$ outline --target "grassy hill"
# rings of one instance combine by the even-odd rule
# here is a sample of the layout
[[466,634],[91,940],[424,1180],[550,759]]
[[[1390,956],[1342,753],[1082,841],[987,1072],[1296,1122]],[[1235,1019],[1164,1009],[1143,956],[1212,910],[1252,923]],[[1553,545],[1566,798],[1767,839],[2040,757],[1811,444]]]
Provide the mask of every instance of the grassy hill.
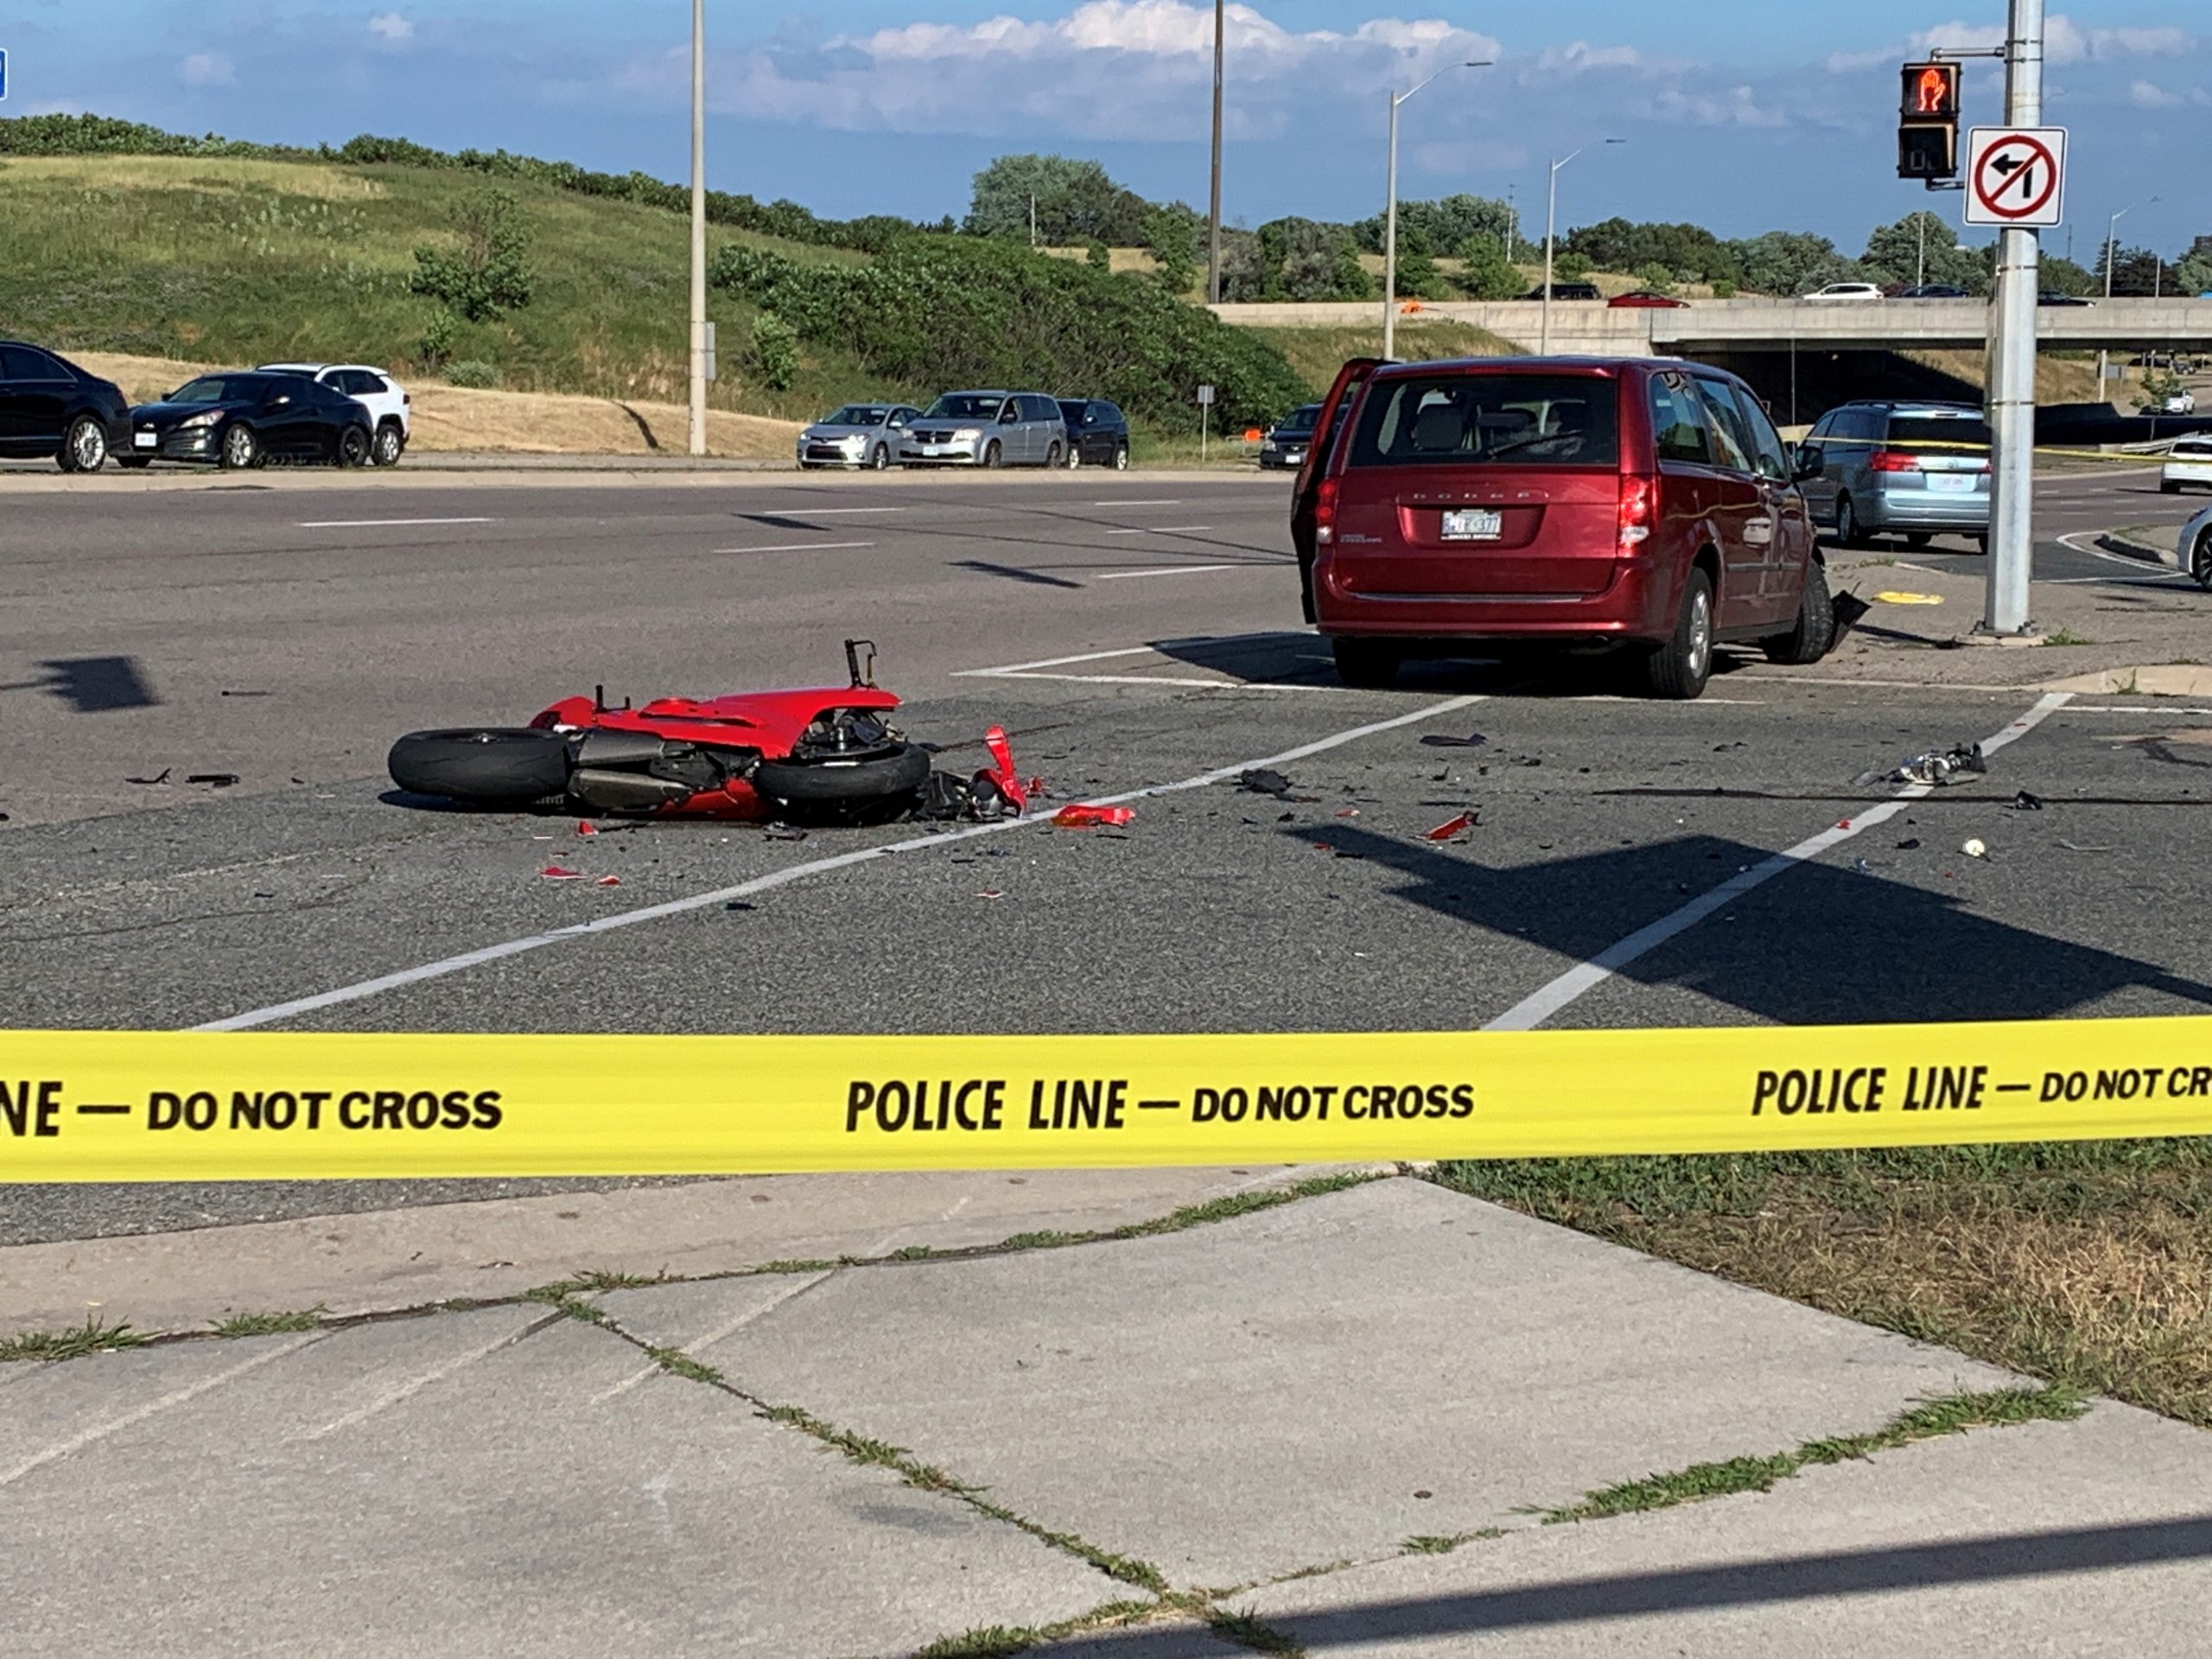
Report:
[[[0,330],[73,349],[233,365],[278,358],[354,359],[413,372],[432,302],[408,291],[415,245],[447,238],[452,204],[487,181],[466,172],[395,165],[189,156],[12,156],[0,161]],[[683,401],[689,242],[686,218],[662,208],[504,178],[532,227],[536,295],[531,305],[497,321],[463,326],[452,356],[493,365],[504,388],[669,403]],[[753,308],[735,296],[713,293],[709,311],[719,325],[726,376],[709,390],[714,407],[802,419],[872,385],[859,362],[831,347],[809,347],[792,388],[779,394],[731,370],[750,334]],[[715,226],[713,245],[743,244],[811,265],[862,263],[864,254]],[[909,396],[930,388],[883,386]]]

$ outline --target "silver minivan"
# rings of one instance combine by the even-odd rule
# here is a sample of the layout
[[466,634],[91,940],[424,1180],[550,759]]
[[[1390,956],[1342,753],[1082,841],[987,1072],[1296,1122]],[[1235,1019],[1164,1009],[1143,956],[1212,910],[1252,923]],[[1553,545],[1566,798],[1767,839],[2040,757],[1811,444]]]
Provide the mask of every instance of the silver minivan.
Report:
[[1990,506],[1990,431],[1979,407],[1930,402],[1865,401],[1845,404],[1822,416],[1796,448],[1796,475],[1815,522],[1831,528],[1833,543],[1848,549],[1872,535],[1896,533],[1917,548],[1940,532],[1967,536],[1986,550]]
[[1067,435],[1060,404],[1050,395],[1000,391],[971,391],[944,393],[908,426],[898,447],[901,466],[958,465],[995,468],[1003,466],[1058,467],[1065,453]]

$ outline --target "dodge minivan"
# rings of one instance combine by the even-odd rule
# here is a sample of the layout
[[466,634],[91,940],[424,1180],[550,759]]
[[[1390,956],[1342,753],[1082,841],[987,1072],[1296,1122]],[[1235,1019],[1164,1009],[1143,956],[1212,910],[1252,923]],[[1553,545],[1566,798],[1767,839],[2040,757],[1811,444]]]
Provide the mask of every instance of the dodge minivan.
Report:
[[1480,654],[1486,640],[1617,645],[1635,652],[1645,688],[1659,697],[1695,698],[1705,687],[1718,643],[1756,644],[1781,663],[1816,661],[1833,642],[1833,613],[1819,550],[1786,448],[1758,397],[1734,376],[1700,365],[1666,359],[1519,358],[1393,364],[1357,359],[1341,370],[1319,424],[1327,431],[1340,403],[1349,410],[1333,441],[1310,452],[1294,494],[1293,527],[1308,616],[1331,642],[1340,677],[1350,686],[1387,686],[1408,658]]

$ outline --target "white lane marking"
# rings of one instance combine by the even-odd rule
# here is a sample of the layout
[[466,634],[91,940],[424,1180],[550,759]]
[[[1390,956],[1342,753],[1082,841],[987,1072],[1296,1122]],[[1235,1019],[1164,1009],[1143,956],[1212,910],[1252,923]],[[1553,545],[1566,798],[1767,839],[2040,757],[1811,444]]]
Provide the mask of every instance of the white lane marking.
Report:
[[1294,691],[1323,691],[1337,690],[1333,686],[1284,682],[1254,682],[1158,676],[1123,675],[1082,675],[1045,672],[1001,673],[992,677],[1096,684],[1179,687],[1226,690]]
[[1097,507],[1130,507],[1175,505],[1183,504],[1181,499],[1133,499],[1094,501],[1091,505]]
[[719,555],[754,553],[759,554],[797,551],[833,550],[870,548],[875,545],[873,542],[861,541],[817,542],[715,549],[713,553]]
[[[1534,1029],[1629,964],[1755,888],[1899,814],[1910,804],[1934,792],[1933,785],[1908,784],[1890,800],[1850,816],[1847,828],[1833,827],[1764,861],[1623,939],[1542,987],[1484,1025],[1484,1030],[1510,1031]],[[2028,711],[1980,746],[1986,756],[2024,736],[2070,701],[2071,693],[2046,694]]]
[[[2072,550],[2144,573],[2145,581],[2164,582],[2190,579],[2186,573],[2165,567],[2151,560],[2115,554],[2101,548],[2081,546],[2074,540],[2075,537],[2100,534],[2104,532],[2077,531],[2060,535],[2055,539]],[[2110,579],[2056,579],[2070,584]]]
[[1104,532],[1109,536],[1165,535],[1192,533],[1211,531],[1213,527],[1207,524],[1192,524],[1181,526],[1152,527],[1128,527],[1112,529]]
[[[739,900],[812,876],[906,853],[934,849],[1024,827],[1035,829],[1039,818],[1006,819],[875,846],[802,863],[736,885],[505,942],[341,987],[194,1026],[195,1031],[232,1031],[252,1028],[451,975],[535,950]],[[1448,714],[1486,701],[1484,695],[1471,694],[1427,705],[1404,715],[1351,728],[1270,756],[1237,762],[1180,780],[1090,800],[1096,804],[1119,804],[1211,785],[1236,778],[1247,770],[1279,766],[1370,736]]]
[[1014,675],[1034,670],[1050,669],[1077,664],[1148,654],[1156,650],[1153,645],[1096,652],[979,670],[955,671],[951,677],[992,677]]
[[359,1423],[394,1405],[404,1402],[433,1383],[567,1317],[563,1313],[555,1312],[533,1320],[518,1332],[503,1332],[495,1338],[453,1357],[412,1378],[391,1388],[365,1405],[297,1437],[302,1440],[317,1440]]
[[[693,1353],[724,1339],[774,1310],[797,1294],[830,1276],[834,1268],[796,1276],[792,1281],[765,1302],[741,1313],[696,1339],[678,1345],[679,1352]],[[600,1406],[663,1372],[664,1368],[658,1363],[649,1364],[592,1397],[588,1403]]]
[[906,507],[893,505],[829,508],[794,507],[769,510],[766,516],[781,518],[842,516],[890,513],[906,511]]
[[485,524],[499,522],[498,518],[488,517],[438,517],[435,518],[407,518],[300,522],[296,527],[311,528],[385,527]]
[[133,1426],[309,1344],[324,1340],[329,1333],[316,1331],[195,1382],[173,1391],[49,1447],[0,1474],[0,1486],[7,1485],[42,1466]]
[[1196,566],[1158,567],[1097,574],[1096,580],[1109,580],[1223,571],[1240,568],[1232,564],[1205,564]]

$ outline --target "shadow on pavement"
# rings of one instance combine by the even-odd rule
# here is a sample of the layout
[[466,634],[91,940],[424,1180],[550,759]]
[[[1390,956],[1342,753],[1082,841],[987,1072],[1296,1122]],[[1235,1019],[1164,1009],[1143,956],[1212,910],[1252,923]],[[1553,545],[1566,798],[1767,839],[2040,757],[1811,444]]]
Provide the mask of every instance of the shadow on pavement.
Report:
[[1374,1602],[1302,1616],[1269,1615],[1264,1622],[1307,1649],[1537,1627],[1681,1611],[1699,1611],[2101,1572],[2212,1558],[2212,1516],[1834,1552],[1720,1566],[1574,1580],[1535,1586]]
[[[1554,645],[1470,641],[1465,656],[1409,660],[1402,671],[1397,689],[1430,695],[1481,693],[1492,696],[1538,698],[1614,695],[1641,696],[1634,680],[1635,660],[1623,649],[1575,650]],[[1276,632],[1152,640],[1151,648],[1173,661],[1218,672],[1250,684],[1297,680],[1333,684],[1338,681],[1329,640],[1315,632]],[[1713,654],[1713,683],[1764,658],[1724,645]]]
[[161,699],[153,693],[134,657],[118,656],[47,660],[38,665],[46,674],[34,680],[0,684],[0,691],[33,690],[47,692],[70,703],[76,713],[111,712],[159,706]]
[[[2212,1007],[2212,988],[2150,963],[2038,934],[1961,910],[1960,900],[1903,881],[1807,862],[1777,879],[1789,882],[1789,936],[1778,938],[1769,893],[1746,894],[1727,911],[1699,925],[1698,944],[1665,944],[1616,971],[1640,984],[1676,986],[1780,1024],[2002,1020],[2054,1017],[2126,988],[2143,988]],[[1729,839],[1698,836],[1503,870],[1347,824],[1287,828],[1283,833],[1399,871],[1410,879],[1397,895],[1441,914],[1585,961],[1772,854]]]

